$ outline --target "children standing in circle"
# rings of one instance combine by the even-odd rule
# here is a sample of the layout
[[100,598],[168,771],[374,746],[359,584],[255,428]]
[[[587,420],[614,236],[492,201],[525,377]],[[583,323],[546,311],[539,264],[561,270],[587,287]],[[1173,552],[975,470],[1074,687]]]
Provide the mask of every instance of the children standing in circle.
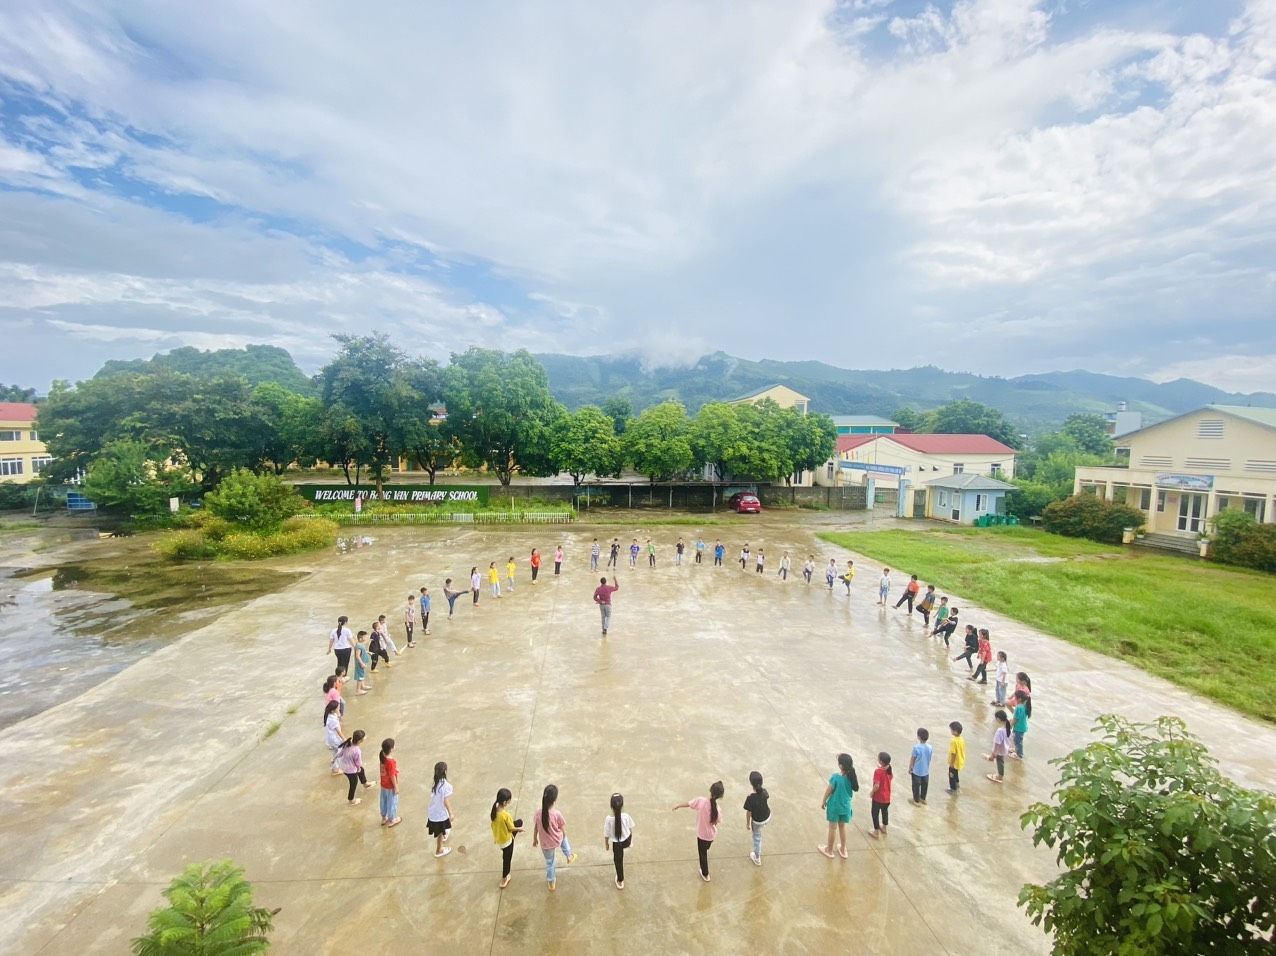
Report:
[[681,536],[676,543],[675,548],[675,566],[681,566],[685,548],[685,544]]
[[529,561],[531,569],[531,582],[534,586],[537,582],[541,558],[538,549],[533,548],[531,551]]
[[391,827],[398,826],[402,819],[397,815],[398,797],[398,772],[397,761],[391,756],[395,746],[394,738],[386,738],[382,743],[379,755],[380,771],[380,801],[381,825]]
[[615,873],[615,884],[618,890],[624,890],[624,853],[631,846],[634,823],[631,817],[623,812],[624,800],[622,793],[614,793],[610,799],[611,812],[606,818],[604,824],[604,848],[612,850]]
[[541,808],[535,819],[533,846],[541,848],[546,862],[546,877],[549,891],[554,891],[556,887],[556,874],[555,859],[556,851],[561,850],[568,864],[575,862],[576,856],[572,851],[565,830],[565,821],[561,813],[554,808],[558,795],[558,788],[551,784],[546,786],[543,792]]
[[451,852],[451,847],[444,847],[444,842],[448,839],[452,825],[452,813],[450,798],[454,789],[446,778],[447,766],[445,762],[435,763],[428,814],[427,825],[428,834],[436,838],[435,858],[441,858]]
[[870,792],[872,826],[869,835],[875,838],[886,835],[889,823],[889,810],[891,799],[891,787],[893,780],[890,753],[880,752],[878,756],[878,766],[874,771],[871,793]]
[[746,826],[752,836],[752,848],[749,859],[757,866],[761,866],[762,829],[770,819],[769,794],[763,785],[763,778],[759,771],[752,771],[748,778],[753,791],[747,796],[743,806],[746,813]]
[[348,619],[345,615],[338,617],[337,626],[330,634],[328,653],[332,653],[336,656],[337,667],[346,673],[349,673],[353,636],[347,626]]
[[757,555],[756,562],[756,573],[760,575],[764,573],[765,557],[764,549],[760,548]]
[[830,777],[822,803],[828,825],[827,843],[817,847],[821,853],[830,859],[834,858],[834,834],[838,836],[837,853],[845,860],[848,856],[846,845],[846,828],[852,818],[851,795],[860,789],[852,758],[846,753],[837,754],[838,772]]
[[360,745],[366,736],[364,730],[355,730],[351,737],[342,743],[337,760],[339,769],[348,779],[348,805],[355,806],[361,803],[361,798],[356,798],[357,784],[361,783],[365,789],[369,787],[364,770]]
[[500,788],[497,792],[490,814],[494,843],[502,850],[502,878],[499,885],[501,889],[507,887],[511,878],[511,869],[515,835],[523,830],[523,820],[513,818],[507,809],[513,797],[508,788]]
[[917,742],[912,749],[910,757],[909,767],[912,789],[912,804],[917,805],[925,805],[928,791],[929,774],[933,751],[932,745],[929,744],[929,731],[925,728],[919,728],[916,734]]
[[700,874],[703,881],[710,882],[708,852],[716,836],[719,818],[718,800],[724,796],[724,784],[720,781],[715,781],[710,787],[709,798],[696,797],[686,802],[675,805],[672,809],[690,808],[697,812],[697,845]]
[[702,564],[703,555],[706,547],[705,543],[702,537],[699,534],[695,543],[695,563],[698,565]]

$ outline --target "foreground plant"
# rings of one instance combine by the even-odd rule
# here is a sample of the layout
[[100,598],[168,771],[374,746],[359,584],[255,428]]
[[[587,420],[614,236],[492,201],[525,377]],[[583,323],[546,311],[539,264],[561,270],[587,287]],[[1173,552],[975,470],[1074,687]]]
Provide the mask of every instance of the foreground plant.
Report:
[[226,860],[188,865],[163,893],[170,905],[153,910],[148,919],[149,933],[132,941],[134,956],[248,956],[268,950],[273,917],[280,911],[253,906],[252,887],[243,877],[243,869]]
[[1027,884],[1018,899],[1034,923],[1053,934],[1055,956],[1242,953],[1271,953],[1276,930],[1276,795],[1246,789],[1219,773],[1215,760],[1177,717],[1161,717],[1151,724],[1133,723],[1113,714],[1098,718],[1101,739],[1052,762],[1062,770],[1053,803],[1035,803],[1020,819],[1025,828],[1033,826],[1033,842],[1058,849],[1058,861],[1068,871],[1047,885]]

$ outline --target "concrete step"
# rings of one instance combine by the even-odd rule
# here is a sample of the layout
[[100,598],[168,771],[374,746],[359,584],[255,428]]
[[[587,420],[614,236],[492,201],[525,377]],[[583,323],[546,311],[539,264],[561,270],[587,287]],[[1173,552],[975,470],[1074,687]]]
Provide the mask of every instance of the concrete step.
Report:
[[1175,552],[1187,555],[1199,557],[1199,546],[1195,538],[1180,537],[1172,534],[1161,534],[1151,533],[1135,540],[1135,546],[1154,550]]

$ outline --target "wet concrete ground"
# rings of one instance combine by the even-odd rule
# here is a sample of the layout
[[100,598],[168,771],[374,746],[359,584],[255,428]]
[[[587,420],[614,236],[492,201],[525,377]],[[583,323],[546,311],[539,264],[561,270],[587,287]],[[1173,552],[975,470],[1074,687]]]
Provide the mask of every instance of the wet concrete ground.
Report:
[[[168,882],[188,861],[229,856],[246,867],[261,905],[282,907],[273,939],[281,953],[592,953],[849,952],[914,954],[1048,951],[1047,940],[1014,905],[1022,882],[1052,877],[1053,854],[1033,847],[1017,820],[1028,803],[1048,797],[1056,775],[1046,761],[1088,741],[1094,716],[1113,709],[1137,718],[1180,713],[1237,780],[1276,788],[1276,732],[1110,659],[1076,649],[953,598],[965,622],[991,628],[994,646],[1033,676],[1035,709],[1024,765],[1010,765],[1004,786],[988,783],[979,757],[993,734],[989,687],[976,687],[907,614],[874,606],[878,564],[816,541],[803,519],[771,515],[747,527],[753,549],[766,548],[769,572],[673,564],[672,541],[696,528],[378,529],[378,544],[346,556],[309,559],[315,574],[198,630],[83,695],[10,729],[0,746],[7,773],[0,803],[0,953],[125,953]],[[347,727],[367,730],[366,762],[375,765],[377,741],[395,736],[402,773],[401,827],[380,829],[375,789],[354,810],[345,804],[345,779],[329,776],[320,720],[327,635],[339,613],[361,628],[385,612],[398,640],[404,598],[424,583],[436,597],[432,631],[362,698],[348,688]],[[559,866],[558,891],[547,893],[541,855],[519,836],[511,886],[498,890],[500,855],[491,840],[487,814],[497,787],[513,790],[515,815],[530,818],[547,783],[556,783],[578,862]],[[587,543],[595,536],[652,538],[662,545],[656,570],[622,568],[611,634],[600,638]],[[820,798],[838,750],[852,753],[866,786],[854,799],[848,860],[828,860],[815,850],[826,833]],[[471,607],[467,595],[447,622],[441,582],[514,554],[520,563],[516,592]],[[722,826],[711,852],[712,883],[698,878],[693,815],[669,809],[720,779],[727,785]],[[452,854],[438,861],[424,830],[431,768],[445,759],[455,788]],[[852,596],[774,574],[784,547],[795,560],[855,557],[860,572]],[[617,891],[601,833],[609,796],[618,789],[637,824],[623,891]],[[879,749],[895,756],[896,782],[890,837],[869,840],[867,783]],[[775,813],[765,835],[762,867],[752,865],[741,806],[754,768],[764,773]],[[907,757],[917,725],[931,728],[937,752],[928,807],[907,804]],[[943,748],[953,719],[964,722],[970,756],[960,797],[944,795]],[[733,525],[704,528],[709,543],[720,533],[734,557],[744,537]],[[533,545],[547,556],[539,585],[530,586],[526,558]],[[569,557],[556,581],[550,553],[561,540]]]

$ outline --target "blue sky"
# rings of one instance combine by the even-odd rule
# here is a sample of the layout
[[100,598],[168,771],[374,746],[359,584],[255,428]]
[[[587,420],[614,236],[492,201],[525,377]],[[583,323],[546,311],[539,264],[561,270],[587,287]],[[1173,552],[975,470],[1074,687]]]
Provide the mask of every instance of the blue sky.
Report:
[[0,8],[0,381],[46,388],[51,378],[87,378],[107,359],[144,356],[185,344],[209,349],[260,342],[285,346],[311,372],[332,354],[331,332],[387,331],[408,350],[443,358],[472,344],[581,354],[638,350],[656,364],[682,363],[719,348],[748,358],[817,359],[856,369],[934,365],[1001,376],[1071,367],[1164,379],[1185,376],[1244,391],[1276,386],[1276,0],[726,0],[426,2],[173,4],[159,0],[52,0]]

